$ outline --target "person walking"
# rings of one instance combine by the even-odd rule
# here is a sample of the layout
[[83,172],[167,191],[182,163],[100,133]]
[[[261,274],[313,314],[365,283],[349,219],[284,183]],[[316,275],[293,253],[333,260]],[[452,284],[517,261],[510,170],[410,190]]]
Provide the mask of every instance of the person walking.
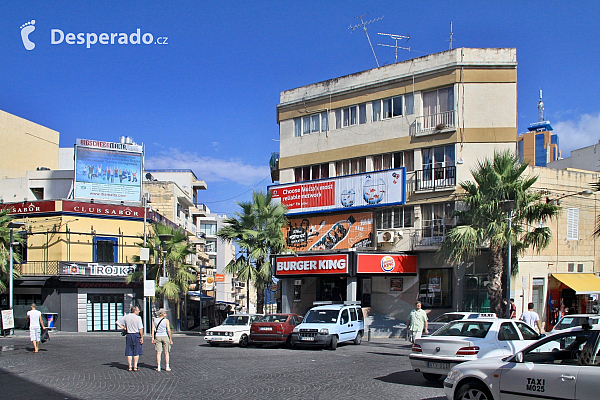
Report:
[[34,348],[34,354],[39,352],[40,339],[41,333],[41,329],[46,329],[44,325],[42,317],[41,312],[36,309],[36,304],[32,302],[31,309],[27,313],[26,318],[29,322],[29,330],[30,338],[33,344]]
[[510,301],[510,318],[512,319],[516,319],[516,306],[514,302],[514,298],[511,298]]
[[415,304],[415,309],[411,311],[409,315],[408,328],[408,333],[409,339],[413,344],[416,339],[421,338],[423,330],[428,334],[428,319],[427,314],[422,308],[422,304],[419,300]]
[[528,311],[523,312],[523,313],[519,319],[523,321],[531,327],[535,329],[536,325],[538,329],[538,333],[542,334],[542,329],[540,319],[538,314],[534,311],[533,312],[534,307],[534,303],[530,302],[529,304],[528,302]]
[[158,317],[153,319],[152,330],[152,343],[155,344],[157,365],[156,371],[161,371],[161,354],[164,350],[165,358],[165,371],[171,371],[170,366],[170,350],[173,343],[172,338],[170,324],[169,320],[166,318],[167,314],[166,309],[162,308],[158,310]]
[[139,356],[143,354],[143,322],[139,315],[140,309],[136,306],[131,306],[131,312],[125,316],[119,319],[116,323],[120,329],[126,330],[126,348],[125,353],[128,363],[128,371],[138,371],[138,366]]

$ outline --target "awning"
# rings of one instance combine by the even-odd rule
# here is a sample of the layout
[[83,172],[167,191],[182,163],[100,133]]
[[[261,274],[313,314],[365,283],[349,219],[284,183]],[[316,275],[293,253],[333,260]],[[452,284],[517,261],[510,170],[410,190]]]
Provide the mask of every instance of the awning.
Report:
[[552,276],[566,285],[575,290],[576,294],[580,295],[600,293],[600,279],[594,273],[553,273]]
[[[188,291],[187,294],[192,297],[191,300],[194,300],[199,301],[201,295],[203,301],[208,300],[213,300],[214,298],[198,291]],[[194,296],[195,298],[195,299],[193,298]]]

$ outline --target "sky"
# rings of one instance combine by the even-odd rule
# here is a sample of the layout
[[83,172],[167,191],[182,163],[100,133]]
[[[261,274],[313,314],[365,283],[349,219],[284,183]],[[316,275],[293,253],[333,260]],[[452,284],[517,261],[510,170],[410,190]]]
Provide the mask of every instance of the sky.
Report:
[[[192,169],[198,178],[206,182],[208,189],[200,193],[198,202],[206,204],[213,213],[228,214],[239,210],[238,201],[249,201],[253,190],[264,191],[271,182],[268,163],[272,152],[278,152],[278,128],[275,111],[282,91],[378,67],[364,31],[348,29],[361,21],[355,17],[366,14],[368,32],[380,65],[394,63],[394,49],[377,44],[394,45],[394,40],[376,33],[411,36],[409,41],[398,44],[411,50],[399,50],[398,61],[449,50],[450,22],[453,26],[453,47],[513,47],[517,49],[518,72],[518,132],[525,132],[529,124],[537,121],[537,101],[542,88],[546,116],[559,136],[563,157],[572,150],[594,144],[600,139],[600,78],[600,4],[596,1],[416,1],[224,1],[80,1],[76,2],[4,0],[0,5],[0,109],[60,132],[60,147],[72,147],[77,138],[118,142],[120,136],[128,136],[145,147],[146,169]],[[126,35],[128,44],[117,44],[120,38]],[[78,33],[84,39],[78,45]]]

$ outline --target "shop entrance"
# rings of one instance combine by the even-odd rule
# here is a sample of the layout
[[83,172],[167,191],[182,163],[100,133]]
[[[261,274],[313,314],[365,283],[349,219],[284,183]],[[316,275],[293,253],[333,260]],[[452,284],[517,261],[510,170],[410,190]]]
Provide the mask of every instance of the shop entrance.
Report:
[[335,276],[333,277],[318,277],[318,284],[316,296],[316,301],[325,301],[342,302],[346,300],[346,277]]
[[124,294],[118,294],[113,295],[103,294],[88,294],[87,303],[87,331],[117,331],[116,320],[124,316]]

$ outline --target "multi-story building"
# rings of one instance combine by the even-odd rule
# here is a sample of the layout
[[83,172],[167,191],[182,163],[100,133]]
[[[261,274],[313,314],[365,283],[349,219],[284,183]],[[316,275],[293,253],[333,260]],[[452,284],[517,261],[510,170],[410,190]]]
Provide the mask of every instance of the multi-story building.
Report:
[[569,157],[564,158],[548,163],[547,167],[554,169],[576,169],[589,171],[600,172],[600,139],[597,143],[578,149],[572,150]]

